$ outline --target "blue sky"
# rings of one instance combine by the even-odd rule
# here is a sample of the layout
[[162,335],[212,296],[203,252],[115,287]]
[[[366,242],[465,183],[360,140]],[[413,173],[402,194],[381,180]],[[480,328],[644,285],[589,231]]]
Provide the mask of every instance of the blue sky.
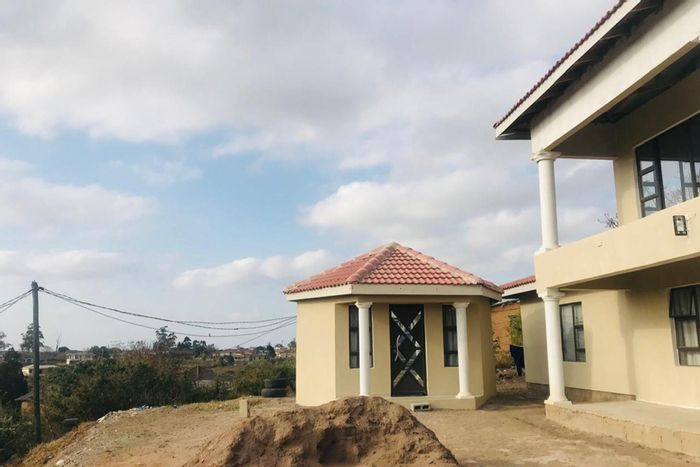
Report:
[[[283,286],[381,244],[395,240],[499,283],[531,273],[531,258],[539,243],[536,174],[527,143],[495,141],[491,125],[611,6],[609,1],[500,0],[491,2],[294,2],[162,2],[25,2],[0,6],[0,158],[0,295],[7,299],[27,289],[33,278],[49,289],[132,311],[193,320],[261,319],[292,314],[295,308],[280,295]],[[558,161],[561,235],[571,241],[603,228],[597,219],[615,210],[609,162]],[[151,331],[115,323],[42,295],[42,322],[48,344],[74,347],[152,339]],[[0,316],[0,328],[15,345],[32,314],[28,299]],[[261,343],[291,340],[293,327],[259,338]],[[577,187],[591,182],[601,188],[582,197]],[[231,347],[244,339],[213,340],[220,347]]]

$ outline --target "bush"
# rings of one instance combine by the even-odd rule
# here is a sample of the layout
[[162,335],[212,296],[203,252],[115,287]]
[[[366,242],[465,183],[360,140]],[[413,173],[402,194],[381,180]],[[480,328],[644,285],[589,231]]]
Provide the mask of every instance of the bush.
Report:
[[503,351],[496,351],[494,352],[496,363],[496,369],[505,369],[510,368],[514,366],[514,362],[509,352]]
[[117,359],[100,359],[52,369],[42,379],[42,409],[48,421],[54,425],[66,418],[77,418],[83,421],[96,419],[111,411],[121,410],[144,405],[152,406],[190,402],[195,394],[194,384],[188,379],[186,374],[175,360],[166,357],[136,353]]
[[236,375],[233,384],[233,392],[237,398],[246,395],[259,395],[264,386],[264,380],[270,378],[284,378],[289,380],[291,385],[294,386],[295,372],[295,368],[293,362],[286,360],[256,360],[243,366]]
[[0,463],[15,454],[22,455],[28,451],[33,445],[33,425],[29,422],[18,420],[10,414],[0,408]]

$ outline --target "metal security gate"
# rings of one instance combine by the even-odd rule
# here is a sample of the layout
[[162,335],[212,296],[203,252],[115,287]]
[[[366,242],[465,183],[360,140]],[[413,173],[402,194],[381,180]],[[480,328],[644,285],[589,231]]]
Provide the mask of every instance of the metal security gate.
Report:
[[392,396],[427,396],[426,360],[425,353],[425,325],[423,305],[412,305],[390,305],[390,331]]

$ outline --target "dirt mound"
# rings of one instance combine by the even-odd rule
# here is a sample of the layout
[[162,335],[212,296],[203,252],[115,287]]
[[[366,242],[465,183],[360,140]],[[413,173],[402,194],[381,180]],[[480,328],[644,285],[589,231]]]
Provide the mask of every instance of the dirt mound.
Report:
[[282,467],[332,465],[414,465],[453,466],[458,465],[453,455],[438,440],[434,433],[419,422],[407,409],[378,397],[364,398],[355,397],[336,401],[314,408],[302,408],[270,414],[256,416],[246,421],[234,435],[226,462],[227,466],[278,466]]

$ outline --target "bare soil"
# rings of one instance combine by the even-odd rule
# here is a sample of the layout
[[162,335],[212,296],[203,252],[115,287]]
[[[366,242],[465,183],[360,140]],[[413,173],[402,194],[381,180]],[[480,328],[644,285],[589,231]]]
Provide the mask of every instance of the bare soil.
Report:
[[428,466],[445,467],[458,465],[452,454],[440,443],[434,433],[418,422],[408,410],[379,397],[363,398],[356,397],[339,400],[314,408],[299,408],[293,410],[257,416],[247,421],[235,434],[229,446],[229,453],[225,466],[277,466],[281,467],[330,465],[337,466],[365,465],[388,466]]
[[607,437],[571,431],[545,419],[542,401],[528,396],[524,390],[524,381],[516,376],[499,380],[501,394],[479,411],[457,411],[439,410],[414,414],[427,429],[418,424],[404,409],[380,400],[371,407],[342,406],[343,401],[330,404],[328,408],[298,409],[292,399],[252,399],[252,419],[239,417],[237,401],[127,411],[114,414],[99,423],[86,423],[56,441],[38,446],[21,463],[25,466],[133,466],[310,465],[432,465],[453,465],[437,441],[449,449],[460,465],[491,466],[521,465],[526,466],[700,466],[700,459],[646,448]]

